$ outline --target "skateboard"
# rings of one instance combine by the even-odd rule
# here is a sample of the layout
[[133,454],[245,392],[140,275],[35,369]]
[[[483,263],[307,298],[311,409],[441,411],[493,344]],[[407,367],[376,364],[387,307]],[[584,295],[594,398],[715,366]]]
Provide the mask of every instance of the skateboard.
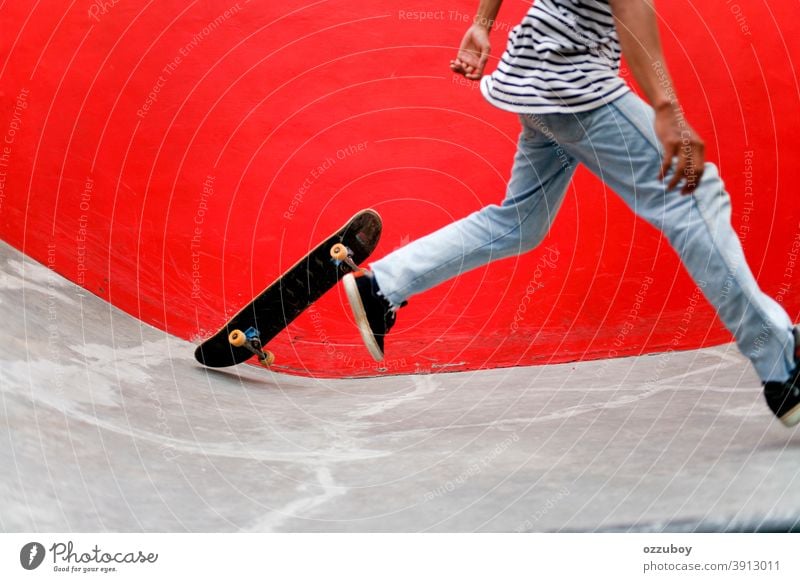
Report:
[[382,228],[382,222],[379,214],[373,210],[367,209],[356,214],[338,230],[321,242],[231,318],[218,332],[201,343],[194,352],[197,361],[209,367],[228,367],[244,362],[255,356],[263,366],[270,367],[275,361],[275,355],[264,349],[265,345],[336,284],[348,272],[359,270],[358,264],[367,259],[378,243]]

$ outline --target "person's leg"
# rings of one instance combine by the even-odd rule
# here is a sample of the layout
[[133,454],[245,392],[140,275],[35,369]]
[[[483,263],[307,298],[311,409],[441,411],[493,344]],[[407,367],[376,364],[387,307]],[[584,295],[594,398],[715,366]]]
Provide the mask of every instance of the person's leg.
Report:
[[789,378],[795,366],[792,322],[782,307],[760,290],[747,264],[740,241],[732,228],[730,198],[715,166],[707,163],[700,183],[692,195],[682,195],[678,189],[668,191],[659,174],[662,158],[662,148],[654,133],[654,114],[650,106],[632,93],[596,111],[587,124],[584,139],[572,144],[563,144],[568,151],[620,195],[635,212],[663,232],[682,260],[684,265],[735,339],[740,350],[750,359],[762,381],[784,382]]
[[575,169],[575,161],[547,135],[535,127],[523,125],[505,198],[501,205],[491,205],[409,244],[370,265],[381,294],[396,308],[410,297],[460,274],[498,259],[520,254],[536,247],[548,231],[563,200],[564,194]]

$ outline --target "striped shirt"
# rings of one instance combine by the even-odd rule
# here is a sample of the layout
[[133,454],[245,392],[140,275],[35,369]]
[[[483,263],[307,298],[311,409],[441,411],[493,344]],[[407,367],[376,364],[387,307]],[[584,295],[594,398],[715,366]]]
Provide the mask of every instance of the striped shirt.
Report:
[[520,113],[569,113],[592,110],[612,101],[630,90],[619,74],[621,50],[610,6],[608,0],[536,0],[520,24],[511,29],[506,49],[495,71],[481,80],[481,92],[490,103],[502,109]]

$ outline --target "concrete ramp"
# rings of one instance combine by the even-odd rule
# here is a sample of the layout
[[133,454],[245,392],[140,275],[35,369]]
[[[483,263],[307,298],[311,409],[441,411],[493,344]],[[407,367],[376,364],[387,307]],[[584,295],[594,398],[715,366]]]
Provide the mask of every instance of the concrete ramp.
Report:
[[763,403],[754,374],[732,346],[605,361],[471,372],[349,380],[298,378],[243,365],[221,372],[202,368],[192,359],[193,344],[148,327],[0,242],[0,320],[6,328],[0,354],[0,530],[9,531],[531,531],[797,529],[800,517],[800,436],[775,422]]

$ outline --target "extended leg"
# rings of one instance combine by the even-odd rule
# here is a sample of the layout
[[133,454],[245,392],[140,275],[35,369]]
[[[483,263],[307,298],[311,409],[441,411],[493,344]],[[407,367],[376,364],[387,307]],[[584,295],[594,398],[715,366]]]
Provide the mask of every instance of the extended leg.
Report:
[[654,134],[652,109],[632,93],[597,111],[584,138],[566,149],[616,191],[635,212],[662,231],[681,258],[686,268],[736,340],[738,347],[752,362],[762,381],[786,381],[794,367],[792,323],[782,307],[760,290],[749,268],[740,242],[731,225],[730,198],[713,164],[707,164],[701,181],[693,195],[683,195],[677,190],[666,191],[665,185],[658,177],[662,157],[660,144]]
[[491,261],[522,253],[537,246],[549,229],[561,204],[575,166],[574,160],[547,136],[526,127],[521,134],[506,197],[501,205],[490,205],[429,235],[412,242],[371,265],[382,294],[396,307],[410,297],[462,273],[486,264]]

